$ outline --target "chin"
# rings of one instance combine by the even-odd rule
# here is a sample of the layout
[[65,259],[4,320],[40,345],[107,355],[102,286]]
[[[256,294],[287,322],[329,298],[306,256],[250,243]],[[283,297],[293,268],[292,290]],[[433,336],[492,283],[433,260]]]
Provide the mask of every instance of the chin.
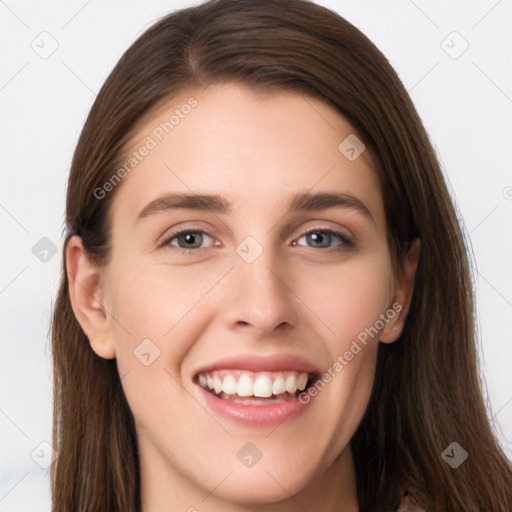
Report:
[[[315,467],[307,468],[305,464],[295,462],[270,460],[264,463],[263,458],[251,468],[242,467],[235,469],[215,491],[216,495],[229,501],[247,505],[266,504],[281,502],[301,492],[316,479]],[[217,480],[222,479],[216,473]]]

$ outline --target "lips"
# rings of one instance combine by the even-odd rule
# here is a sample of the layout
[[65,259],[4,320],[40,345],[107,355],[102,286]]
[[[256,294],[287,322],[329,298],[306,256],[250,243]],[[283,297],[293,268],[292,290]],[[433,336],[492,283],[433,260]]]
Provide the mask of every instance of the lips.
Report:
[[269,356],[250,355],[242,356],[232,356],[224,358],[198,369],[196,375],[203,372],[207,372],[212,370],[233,369],[247,370],[252,372],[277,371],[282,371],[286,370],[304,372],[311,374],[319,374],[321,369],[306,359],[300,356],[284,354]]
[[250,356],[235,356],[221,360],[199,369],[194,376],[194,382],[197,386],[199,395],[204,399],[205,405],[215,413],[246,425],[257,426],[271,425],[295,418],[309,407],[298,401],[298,395],[321,374],[317,367],[303,358],[291,355],[277,355],[272,357]]

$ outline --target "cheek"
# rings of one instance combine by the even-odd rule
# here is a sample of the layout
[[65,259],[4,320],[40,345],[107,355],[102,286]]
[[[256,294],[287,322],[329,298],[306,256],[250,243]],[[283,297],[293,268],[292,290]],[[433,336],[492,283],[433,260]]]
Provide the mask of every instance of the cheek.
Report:
[[170,370],[176,368],[189,348],[190,343],[199,336],[206,317],[204,309],[208,302],[205,298],[218,280],[222,269],[204,268],[200,275],[194,266],[173,267],[166,265],[143,265],[127,264],[125,268],[118,266],[116,275],[112,276],[112,280],[107,286],[114,291],[109,301],[111,314],[111,330],[115,339],[116,353],[120,370],[127,371],[137,360],[133,358],[146,346],[165,360],[166,367]]
[[367,257],[355,258],[346,264],[319,270],[313,273],[309,272],[307,279],[300,278],[297,290],[298,295],[306,298],[304,302],[310,307],[322,326],[322,332],[326,332],[325,339],[337,344],[339,349],[376,323],[380,314],[384,313],[390,305],[392,288],[391,267],[387,258],[383,257]]
[[[182,362],[210,320],[207,297],[209,291],[218,280],[219,272],[211,269],[199,274],[193,266],[179,268],[158,264],[137,266],[131,263],[124,268],[118,265],[116,274],[109,283],[115,291],[110,298],[112,316],[111,331],[115,340],[117,365],[125,394],[137,423],[147,430],[159,430],[159,426],[172,419],[180,425],[180,412],[187,409],[178,401],[183,392],[180,376]],[[197,409],[190,416],[200,416],[205,413]],[[178,435],[186,436],[186,429]]]

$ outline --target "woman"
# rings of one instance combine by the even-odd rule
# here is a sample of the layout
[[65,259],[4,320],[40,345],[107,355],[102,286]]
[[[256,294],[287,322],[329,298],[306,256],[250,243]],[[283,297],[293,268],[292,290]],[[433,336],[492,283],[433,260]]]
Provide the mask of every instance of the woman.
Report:
[[128,49],[107,80],[91,110],[75,152],[68,185],[63,277],[52,324],[55,385],[54,443],[60,455],[52,467],[53,511],[260,510],[370,511],[407,510],[450,511],[511,510],[512,470],[489,425],[478,381],[471,282],[465,245],[435,154],[408,95],[386,59],[364,35],[337,14],[307,1],[219,0],[170,14],[155,24]]

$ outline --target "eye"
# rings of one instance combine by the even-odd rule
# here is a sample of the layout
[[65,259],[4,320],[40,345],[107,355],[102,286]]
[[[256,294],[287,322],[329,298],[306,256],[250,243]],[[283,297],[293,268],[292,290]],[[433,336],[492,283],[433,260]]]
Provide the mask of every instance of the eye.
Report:
[[201,230],[193,230],[189,229],[187,230],[183,230],[170,234],[160,246],[172,245],[170,246],[176,246],[178,251],[183,252],[189,252],[189,250],[196,250],[204,247],[200,247],[206,238],[213,240],[212,236]]
[[[311,229],[305,233],[298,239],[292,242],[293,246],[301,245],[302,246],[307,246],[311,243],[313,248],[327,249],[332,247],[337,248],[346,246],[353,247],[354,243],[348,238],[340,233],[326,229]],[[202,246],[206,239],[213,240],[213,237],[204,231],[191,229],[184,229],[170,234],[160,245],[160,247],[171,246],[176,247],[176,250],[183,253],[190,253],[197,249],[207,248]],[[299,243],[304,238],[306,239],[306,243]],[[218,241],[213,245],[220,245]]]
[[[311,246],[314,248],[330,248],[333,241],[337,242],[334,247],[346,246],[353,247],[354,243],[345,236],[340,233],[331,230],[323,229],[311,229],[300,237],[298,241],[294,241],[292,245],[298,245],[307,246],[309,242],[317,245]],[[299,243],[302,238],[306,238],[306,243]]]

